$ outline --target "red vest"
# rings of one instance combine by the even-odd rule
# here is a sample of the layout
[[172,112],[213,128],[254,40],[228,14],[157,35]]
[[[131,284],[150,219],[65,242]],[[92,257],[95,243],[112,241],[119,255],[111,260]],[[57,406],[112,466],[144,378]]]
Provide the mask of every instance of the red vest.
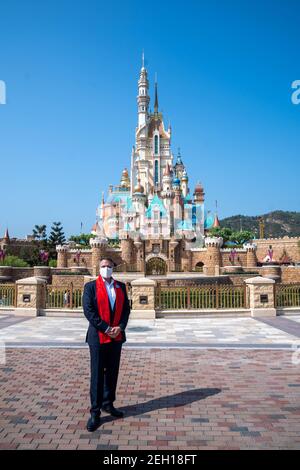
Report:
[[[110,323],[110,312],[109,299],[107,291],[103,280],[100,274],[96,280],[96,295],[97,301],[98,311],[100,318],[106,322],[109,326],[118,326],[120,322],[121,318],[122,311],[124,303],[124,294],[123,290],[116,280],[114,280],[114,286],[116,294],[115,307],[114,319],[112,325]],[[107,343],[114,341],[118,341],[122,340],[122,335],[121,331],[116,338],[112,339],[106,333],[98,332],[100,344]]]

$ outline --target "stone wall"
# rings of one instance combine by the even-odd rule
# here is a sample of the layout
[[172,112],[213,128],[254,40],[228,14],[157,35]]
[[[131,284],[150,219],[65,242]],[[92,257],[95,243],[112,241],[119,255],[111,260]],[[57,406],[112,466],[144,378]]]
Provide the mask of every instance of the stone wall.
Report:
[[286,237],[278,238],[256,239],[254,240],[257,245],[257,257],[258,261],[262,262],[266,255],[270,245],[272,245],[273,253],[273,260],[278,262],[280,258],[283,254],[285,248],[287,255],[291,257],[293,262],[300,262],[300,249],[298,245],[300,241],[300,237]]
[[83,288],[84,284],[84,275],[60,275],[54,274],[52,277],[52,286],[57,287],[65,288],[69,287],[71,283],[73,283],[73,287],[76,288]]
[[282,266],[281,271],[281,281],[283,284],[292,283],[300,283],[300,266]]

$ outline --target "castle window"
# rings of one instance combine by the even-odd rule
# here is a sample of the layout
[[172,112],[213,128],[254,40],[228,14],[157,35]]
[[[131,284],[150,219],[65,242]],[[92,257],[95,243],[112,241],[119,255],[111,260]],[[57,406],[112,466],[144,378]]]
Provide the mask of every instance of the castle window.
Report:
[[154,140],[154,152],[157,156],[158,152],[159,154],[158,149],[158,135],[155,135]]
[[158,160],[155,160],[155,167],[154,176],[154,180],[155,184],[158,184]]

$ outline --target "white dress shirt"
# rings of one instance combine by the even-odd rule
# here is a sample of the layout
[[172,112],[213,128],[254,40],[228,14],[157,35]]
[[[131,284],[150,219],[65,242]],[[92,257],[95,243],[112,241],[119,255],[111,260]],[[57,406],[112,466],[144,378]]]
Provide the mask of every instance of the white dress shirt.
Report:
[[[116,294],[114,286],[114,279],[112,278],[111,282],[106,281],[106,279],[102,277],[109,299],[112,310],[114,307],[116,296]],[[105,334],[110,328],[109,326],[105,331]]]
[[114,285],[114,281],[113,277],[110,283],[108,282],[103,278],[102,278],[104,282],[109,299],[112,310],[114,307],[116,296]]

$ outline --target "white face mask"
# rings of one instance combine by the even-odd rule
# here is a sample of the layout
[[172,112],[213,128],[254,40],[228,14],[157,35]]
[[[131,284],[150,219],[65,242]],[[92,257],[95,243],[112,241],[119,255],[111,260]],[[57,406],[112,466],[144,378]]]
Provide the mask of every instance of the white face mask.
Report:
[[109,278],[111,277],[113,272],[113,268],[111,267],[101,267],[100,270],[100,275],[104,278]]

